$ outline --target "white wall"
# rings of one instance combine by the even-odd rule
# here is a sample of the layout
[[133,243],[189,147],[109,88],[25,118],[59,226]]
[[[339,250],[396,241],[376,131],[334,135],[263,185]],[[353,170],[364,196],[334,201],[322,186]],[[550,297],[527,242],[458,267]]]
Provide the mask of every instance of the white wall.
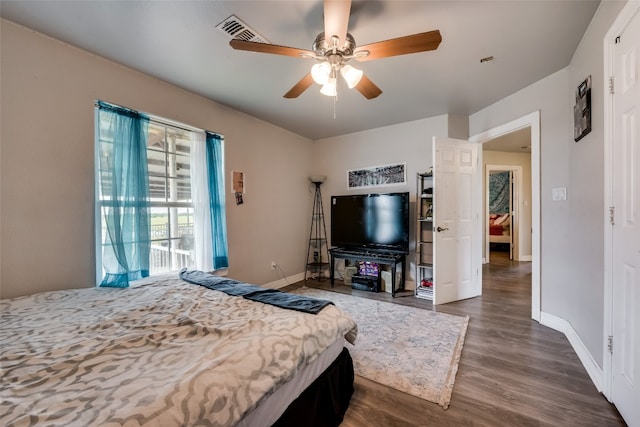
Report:
[[[520,231],[519,238],[519,258],[531,259],[532,253],[532,213],[531,208],[532,204],[531,165],[531,153],[525,153],[503,152],[497,151],[483,151],[483,171],[486,171],[486,165],[500,165],[519,166],[523,169],[520,183],[522,191],[520,195],[518,208],[520,225],[519,226]],[[488,186],[485,181],[484,196],[483,203],[486,205]],[[485,224],[488,219],[484,218]],[[483,251],[486,249],[483,245]]]
[[[312,172],[329,177],[321,187],[328,233],[330,234],[330,196],[337,195],[367,193],[410,192],[411,213],[410,222],[411,253],[407,259],[407,281],[415,282],[415,246],[414,248],[416,174],[427,170],[432,164],[432,136],[447,136],[449,127],[448,117],[444,115],[332,138],[322,139],[313,144],[313,157]],[[357,190],[347,190],[347,171],[353,169],[397,163],[406,163],[407,183],[403,185],[384,187],[373,187]]]
[[[2,89],[0,105],[2,153],[1,160],[0,296],[4,298],[55,289],[91,287],[95,281],[93,220],[94,198],[94,100],[100,99],[201,128],[221,133],[225,137],[230,275],[241,280],[261,284],[278,280],[278,273],[270,270],[270,261],[275,260],[288,275],[303,271],[308,218],[312,200],[307,191],[307,178],[311,165],[312,144],[310,140],[228,108],[164,82],[6,21],[1,20],[0,85]],[[231,189],[231,170],[246,172],[246,192],[244,205],[236,206]]]
[[[564,318],[573,325],[581,339],[601,366],[603,358],[604,290],[604,231],[605,221],[604,176],[604,94],[608,85],[608,77],[604,77],[603,46],[604,37],[625,3],[621,1],[604,1],[600,6],[572,59],[569,69],[567,94],[573,107],[576,88],[588,75],[592,76],[592,131],[577,143],[573,142],[573,133],[569,142],[568,185],[568,204],[570,221],[567,225],[569,253],[576,254],[567,260],[567,267],[571,272],[571,281],[569,285],[570,299],[558,303],[553,309],[565,312]],[[599,327],[592,327],[595,321]]]
[[448,137],[456,139],[468,140],[469,136],[469,116],[464,116],[454,115],[448,114]]
[[[602,184],[603,176],[603,94],[605,82],[602,75],[603,65],[603,37],[625,2],[606,2],[601,3],[571,62],[568,67],[470,116],[470,134],[474,135],[538,110],[541,114],[541,275],[542,311],[565,320],[571,325],[597,363],[602,367],[603,355],[603,248],[604,200]],[[587,75],[592,75],[592,133],[577,143],[573,142],[573,107],[576,87]],[[551,201],[551,192],[553,187],[567,187],[567,201]]]

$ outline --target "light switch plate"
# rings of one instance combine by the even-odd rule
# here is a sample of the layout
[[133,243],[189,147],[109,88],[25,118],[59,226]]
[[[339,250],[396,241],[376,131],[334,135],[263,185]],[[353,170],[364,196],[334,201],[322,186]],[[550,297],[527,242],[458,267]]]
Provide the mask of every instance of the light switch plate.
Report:
[[566,187],[558,187],[552,189],[552,200],[555,201],[563,201],[567,199],[567,196]]

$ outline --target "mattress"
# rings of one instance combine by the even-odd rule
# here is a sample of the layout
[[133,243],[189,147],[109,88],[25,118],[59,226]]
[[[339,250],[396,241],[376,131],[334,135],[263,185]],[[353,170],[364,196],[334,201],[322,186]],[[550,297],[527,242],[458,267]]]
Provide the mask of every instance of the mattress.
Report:
[[237,427],[271,426],[282,414],[301,392],[305,390],[320,374],[324,372],[339,355],[344,346],[344,339],[340,339],[325,351],[314,361],[297,374],[288,382],[279,388],[257,407],[243,418]]
[[510,243],[511,239],[510,235],[490,235],[488,240],[492,243]]
[[51,292],[25,297],[0,301],[0,375],[1,381],[0,424],[17,426],[42,424],[67,426],[118,425],[179,426],[205,424],[224,426],[238,425],[245,417],[272,419],[288,403],[277,396],[290,393],[277,391],[289,383],[295,392],[309,382],[304,373],[308,369],[311,377],[334,359],[345,337],[354,341],[357,327],[352,319],[335,306],[328,306],[317,315],[283,309],[182,282],[175,276],[149,278],[128,289],[97,288]]

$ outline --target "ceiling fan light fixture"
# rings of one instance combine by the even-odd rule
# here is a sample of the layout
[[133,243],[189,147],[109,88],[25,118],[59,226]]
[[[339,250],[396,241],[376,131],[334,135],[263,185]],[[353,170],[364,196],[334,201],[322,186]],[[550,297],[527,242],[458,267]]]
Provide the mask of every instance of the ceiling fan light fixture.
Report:
[[311,73],[313,80],[317,83],[321,85],[325,85],[329,80],[330,74],[332,69],[331,65],[327,62],[321,62],[314,65],[311,69]]
[[340,72],[347,84],[350,89],[356,86],[361,80],[363,75],[363,71],[356,68],[348,64],[343,66],[340,70]]
[[328,81],[322,87],[320,91],[323,95],[335,97],[335,96],[337,96],[336,77],[332,77],[328,79]]
[[[371,43],[358,47],[353,37],[348,31],[352,0],[323,0],[324,20],[324,30],[317,35],[312,45],[312,50],[302,49],[249,40],[248,37],[235,35],[235,20],[230,25],[234,38],[229,42],[232,49],[313,59],[319,62],[283,96],[288,99],[296,98],[315,83],[321,85],[321,93],[334,97],[334,106],[337,99],[336,82],[338,71],[340,71],[349,88],[354,88],[367,99],[374,99],[382,93],[381,89],[359,70],[345,64],[352,59],[365,61],[436,50],[443,39],[438,29]],[[490,56],[482,59],[490,60]]]

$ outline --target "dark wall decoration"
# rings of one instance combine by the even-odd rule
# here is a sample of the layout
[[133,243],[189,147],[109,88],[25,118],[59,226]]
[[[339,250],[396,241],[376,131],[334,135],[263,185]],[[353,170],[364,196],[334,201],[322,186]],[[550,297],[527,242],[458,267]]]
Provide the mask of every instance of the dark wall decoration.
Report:
[[591,76],[589,76],[579,85],[576,91],[576,103],[574,107],[574,140],[577,142],[591,131]]

